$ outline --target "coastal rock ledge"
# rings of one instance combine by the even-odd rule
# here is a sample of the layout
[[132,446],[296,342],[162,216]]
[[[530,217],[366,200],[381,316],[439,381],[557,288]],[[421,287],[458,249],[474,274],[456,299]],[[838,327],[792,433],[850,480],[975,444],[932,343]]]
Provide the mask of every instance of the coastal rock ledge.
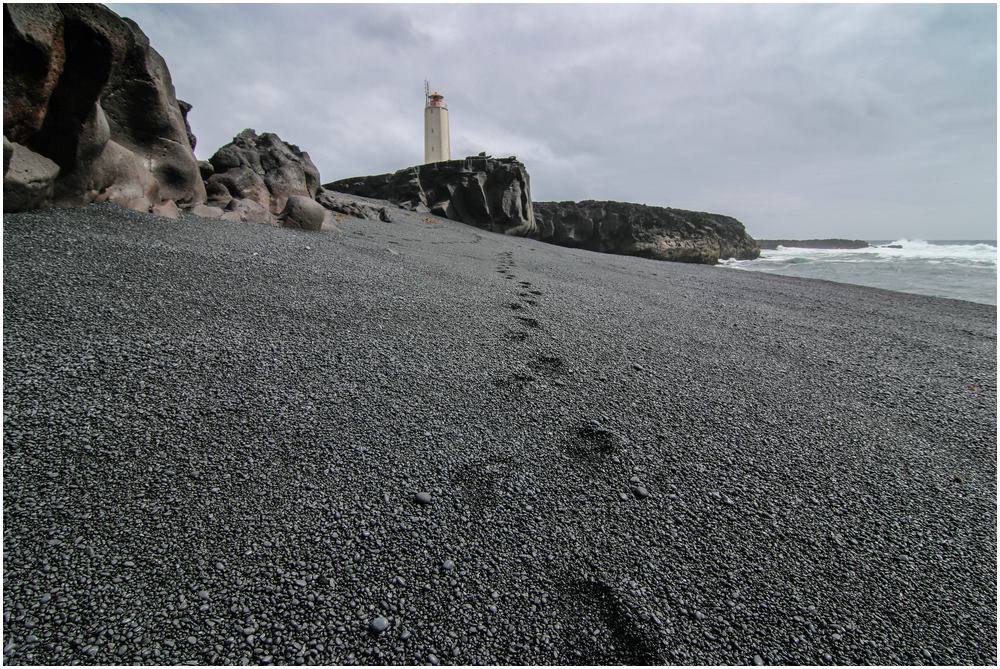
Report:
[[713,264],[724,258],[754,259],[760,256],[760,248],[738,220],[728,216],[621,202],[531,202],[530,183],[526,167],[514,158],[493,158],[485,155],[416,166],[392,173],[344,179],[325,184],[322,192],[331,195],[339,193],[385,201],[410,210],[434,214],[498,233],[524,236],[559,245],[607,253],[638,256],[661,260]]
[[537,237],[530,195],[529,177],[524,165],[514,158],[497,158],[477,156],[460,160],[444,161],[411,167],[392,173],[339,180],[324,185],[324,189],[362,197],[384,200],[414,211],[437,215],[495,232],[523,236]]
[[737,219],[723,215],[613,201],[584,201],[580,202],[535,202],[533,207],[540,240],[550,243],[601,252],[644,257],[661,260],[713,264],[722,259],[757,259],[760,254],[760,247]]

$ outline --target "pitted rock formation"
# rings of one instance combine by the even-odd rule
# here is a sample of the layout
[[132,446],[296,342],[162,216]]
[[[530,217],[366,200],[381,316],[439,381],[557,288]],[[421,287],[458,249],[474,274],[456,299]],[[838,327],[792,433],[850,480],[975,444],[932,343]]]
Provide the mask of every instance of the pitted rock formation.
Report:
[[[269,222],[277,224],[289,198],[299,196],[314,199],[319,189],[319,173],[308,154],[294,145],[288,144],[272,133],[257,134],[253,129],[246,129],[236,136],[232,142],[219,149],[210,159],[211,169],[202,170],[209,175],[205,183],[210,204],[235,210],[248,207],[247,201],[255,203],[270,214]],[[259,220],[259,216],[254,216],[251,220]]]
[[513,158],[469,157],[463,160],[446,161],[417,166],[387,174],[338,180],[324,185],[325,189],[370,198],[385,200],[414,211],[427,212],[495,232],[524,236],[537,236],[530,195],[529,176],[523,164]]
[[712,264],[726,258],[753,259],[760,255],[760,248],[738,220],[722,215],[611,201],[584,201],[580,202],[534,202],[534,211],[540,239],[550,243],[602,252],[645,257],[664,260]]
[[166,201],[190,206],[204,200],[204,187],[166,64],[136,24],[99,5],[4,5],[4,137],[12,146],[10,165],[5,158],[4,185],[4,210],[13,211],[53,205],[73,206],[106,199],[137,210],[176,211]]

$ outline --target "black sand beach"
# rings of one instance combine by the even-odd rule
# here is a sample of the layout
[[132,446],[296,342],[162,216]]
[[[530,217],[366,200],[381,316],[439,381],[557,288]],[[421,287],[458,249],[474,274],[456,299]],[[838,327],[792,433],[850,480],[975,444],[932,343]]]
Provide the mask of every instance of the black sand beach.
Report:
[[190,218],[171,221],[102,205],[4,216],[4,662],[9,663],[801,664],[996,664],[996,307],[858,287],[578,251],[494,234],[438,218],[395,212],[393,224],[349,219],[319,233]]

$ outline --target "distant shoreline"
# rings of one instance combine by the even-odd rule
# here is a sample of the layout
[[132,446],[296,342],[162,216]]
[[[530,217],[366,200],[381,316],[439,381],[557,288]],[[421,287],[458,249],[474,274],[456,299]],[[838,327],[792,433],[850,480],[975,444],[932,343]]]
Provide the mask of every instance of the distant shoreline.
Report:
[[865,240],[833,239],[817,239],[801,240],[779,239],[758,239],[756,240],[761,250],[773,250],[780,246],[791,248],[843,249],[849,249],[866,248],[871,245]]
[[[775,250],[779,245],[788,248],[836,249],[855,249],[889,245],[899,240],[887,239],[859,240],[837,239],[819,239],[801,240],[779,239],[756,239],[761,250]],[[927,239],[926,243],[947,245],[956,244],[980,244],[997,245],[997,239]]]

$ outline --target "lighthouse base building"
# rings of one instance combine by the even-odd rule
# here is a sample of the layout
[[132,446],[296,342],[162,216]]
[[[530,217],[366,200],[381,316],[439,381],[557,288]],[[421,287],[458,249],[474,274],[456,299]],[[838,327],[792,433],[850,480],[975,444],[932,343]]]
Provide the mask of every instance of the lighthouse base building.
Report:
[[450,160],[450,142],[448,108],[442,95],[436,91],[427,95],[425,110],[425,163],[431,163]]

